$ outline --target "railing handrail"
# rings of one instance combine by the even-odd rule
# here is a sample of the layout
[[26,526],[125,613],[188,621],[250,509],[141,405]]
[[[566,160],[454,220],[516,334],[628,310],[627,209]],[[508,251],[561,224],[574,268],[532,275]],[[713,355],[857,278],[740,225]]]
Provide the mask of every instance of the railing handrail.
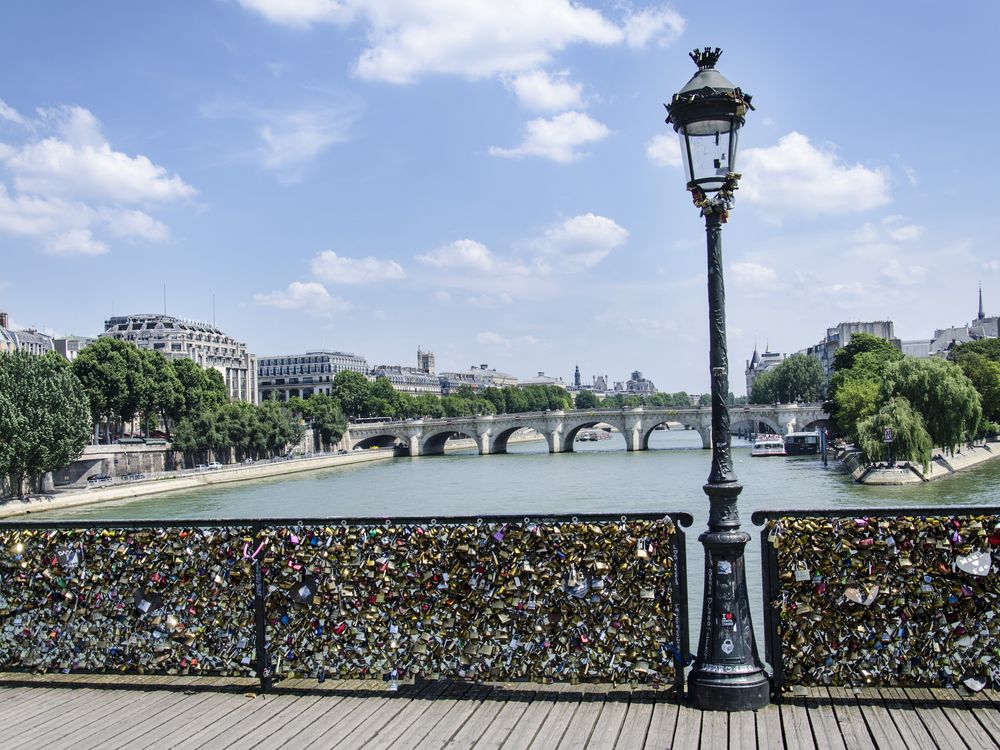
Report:
[[418,526],[424,524],[523,523],[610,522],[617,521],[626,522],[631,520],[652,521],[668,518],[681,527],[690,527],[693,522],[692,514],[685,512],[639,512],[635,513],[525,514],[471,515],[376,516],[360,517],[335,516],[331,517],[271,517],[204,519],[116,519],[95,521],[79,520],[24,521],[18,520],[0,520],[0,529],[13,529],[22,528],[28,530],[52,529],[177,528],[193,528],[285,526],[333,525],[370,526]]
[[923,517],[950,516],[976,514],[1000,514],[1000,506],[991,505],[969,506],[936,506],[914,505],[888,508],[860,507],[819,510],[794,509],[790,510],[759,510],[752,513],[751,520],[754,525],[761,526],[768,520],[776,518],[811,518],[898,517],[904,516]]

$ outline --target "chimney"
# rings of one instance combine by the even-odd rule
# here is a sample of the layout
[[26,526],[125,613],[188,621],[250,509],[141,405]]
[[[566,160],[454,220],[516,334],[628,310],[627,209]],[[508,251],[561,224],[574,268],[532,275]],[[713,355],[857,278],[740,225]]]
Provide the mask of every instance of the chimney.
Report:
[[9,327],[8,318],[8,313],[0,311],[0,327],[5,329]]

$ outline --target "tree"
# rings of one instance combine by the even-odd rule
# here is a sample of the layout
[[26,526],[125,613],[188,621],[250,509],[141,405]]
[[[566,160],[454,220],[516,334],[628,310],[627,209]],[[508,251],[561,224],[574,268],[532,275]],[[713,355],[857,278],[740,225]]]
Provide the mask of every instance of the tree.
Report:
[[773,404],[777,399],[776,383],[774,370],[768,370],[757,376],[753,383],[751,393],[751,401],[755,404]]
[[902,359],[902,353],[893,346],[891,342],[876,336],[864,333],[857,333],[852,336],[849,344],[839,349],[834,353],[833,366],[834,371],[853,369],[855,358],[860,354],[868,352],[875,353],[880,360],[895,361]]
[[367,408],[371,393],[372,384],[360,373],[345,370],[337,373],[331,386],[331,395],[336,398],[348,418],[357,418],[367,415]]
[[817,401],[822,398],[824,376],[822,366],[817,358],[806,354],[794,354],[783,361],[773,370],[774,378],[775,400],[784,403],[789,403]]
[[858,436],[858,423],[874,414],[876,410],[880,389],[880,382],[874,379],[863,377],[858,377],[844,380],[837,390],[834,400],[837,426],[847,437],[852,442],[857,442]]
[[23,493],[25,479],[64,467],[80,455],[89,437],[91,428],[91,411],[85,389],[62,358],[53,353],[41,357],[21,352],[0,354],[0,446],[0,474],[11,476],[16,480],[16,492]]
[[346,417],[335,399],[324,394],[319,394],[308,399],[307,404],[308,413],[312,420],[312,428],[315,436],[319,438],[321,447],[329,447],[339,442],[347,429]]
[[896,396],[906,398],[915,411],[921,415],[934,445],[952,450],[963,441],[971,439],[976,435],[982,413],[980,397],[973,385],[958,366],[953,363],[934,358],[924,359],[906,358],[893,363],[887,368],[879,398],[883,403]]
[[105,441],[110,443],[112,438],[112,426],[115,419],[130,420],[136,413],[143,398],[142,367],[138,348],[113,337],[102,337],[81,351],[72,363],[73,372],[81,383],[90,405],[95,434],[98,430],[98,426],[102,421],[106,424]]
[[154,414],[160,417],[168,438],[170,420],[180,413],[185,403],[183,387],[172,363],[159,352],[151,350],[138,350],[142,364],[145,384],[140,409],[143,414],[144,431],[148,436],[150,419]]
[[295,444],[301,441],[304,433],[304,428],[298,419],[284,405],[274,401],[267,401],[257,408],[262,434],[262,443],[272,455],[283,454],[291,444]]
[[959,344],[952,348],[949,354],[949,359],[958,362],[963,355],[973,353],[979,354],[992,361],[1000,362],[1000,339],[996,338],[990,338],[967,342]]
[[[992,360],[975,349],[967,349],[963,347],[954,360],[979,393],[982,406],[983,418],[995,424],[1000,422],[1000,361]],[[1000,341],[996,339],[983,341]]]
[[591,409],[600,408],[600,401],[594,393],[588,390],[582,390],[577,393],[575,401],[575,407],[578,409]]
[[905,398],[895,397],[890,399],[874,414],[859,421],[857,428],[857,443],[864,461],[869,464],[886,459],[890,449],[884,438],[887,429],[892,429],[893,439],[891,450],[893,457],[898,460],[905,460],[921,464],[926,472],[930,462],[933,444],[920,413],[914,410]]

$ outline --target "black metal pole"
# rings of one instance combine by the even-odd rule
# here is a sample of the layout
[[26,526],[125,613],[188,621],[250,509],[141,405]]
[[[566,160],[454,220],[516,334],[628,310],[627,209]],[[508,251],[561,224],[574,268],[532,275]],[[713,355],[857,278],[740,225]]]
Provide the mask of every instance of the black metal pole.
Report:
[[701,634],[695,661],[688,679],[688,696],[692,706],[705,710],[751,710],[769,705],[770,686],[757,652],[748,599],[743,551],[751,536],[741,530],[737,503],[742,487],[737,480],[732,464],[730,422],[726,399],[728,395],[728,361],[725,322],[725,297],[721,245],[721,229],[725,208],[724,204],[709,204],[703,208],[707,232],[712,416],[712,466],[708,481],[703,488],[710,501],[708,530],[699,537],[705,549],[705,576]]

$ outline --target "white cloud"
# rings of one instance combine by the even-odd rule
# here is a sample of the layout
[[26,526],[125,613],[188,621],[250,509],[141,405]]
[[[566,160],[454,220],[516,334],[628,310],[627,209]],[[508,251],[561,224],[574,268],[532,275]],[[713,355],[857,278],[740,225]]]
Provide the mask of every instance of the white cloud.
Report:
[[90,230],[81,228],[67,231],[50,237],[46,240],[45,245],[47,252],[59,255],[85,255],[92,256],[106,253],[111,249],[107,244],[95,239],[92,235]]
[[333,145],[347,140],[350,127],[357,115],[334,110],[324,109],[315,110],[304,109],[285,113],[272,113],[269,117],[270,122],[261,126],[258,131],[262,144],[260,151],[261,164],[266,168],[277,173],[284,182],[296,182],[301,179],[302,169]]
[[506,84],[515,94],[522,105],[533,110],[544,111],[559,111],[583,107],[582,92],[582,85],[571,83],[565,79],[565,73],[554,78],[541,69],[518,75],[507,80]]
[[277,24],[300,28],[326,23],[344,26],[357,22],[365,25],[368,46],[356,60],[355,71],[361,78],[400,84],[411,83],[425,76],[437,74],[456,75],[471,79],[524,72],[540,68],[552,60],[556,54],[573,44],[607,46],[625,43],[636,49],[654,40],[662,47],[677,38],[684,28],[684,20],[672,9],[647,9],[627,15],[620,26],[599,11],[568,0],[436,0],[432,3],[425,0],[239,0],[242,6]]
[[525,335],[520,337],[519,341],[524,344],[530,346],[537,346],[539,342],[537,338],[533,336],[529,335]]
[[[163,242],[169,238],[169,228],[144,210],[128,207],[134,205],[148,206],[192,198],[197,192],[179,177],[143,155],[131,156],[113,149],[102,134],[100,123],[92,113],[82,107],[66,106],[38,111],[37,121],[21,121],[27,129],[20,143],[0,143],[0,162],[10,176],[13,190],[0,180],[0,232],[33,238],[49,253],[91,256],[108,252],[112,246],[98,232],[132,241]],[[12,119],[8,111],[4,119]]]
[[480,345],[508,348],[510,347],[510,341],[496,333],[492,331],[484,331],[476,334],[476,340]]
[[326,102],[301,105],[285,109],[256,107],[245,102],[220,99],[201,106],[201,114],[208,119],[230,119],[246,121],[252,124],[257,141],[254,147],[236,155],[237,160],[253,163],[274,173],[282,184],[291,184],[301,181],[307,168],[334,145],[348,141],[351,136],[351,128],[361,115],[364,108],[357,102],[346,100],[335,106]]
[[632,331],[649,336],[662,336],[677,331],[677,325],[675,321],[655,318],[617,314],[601,314],[595,317],[595,321],[602,325],[611,327],[620,333],[624,331]]
[[730,279],[737,285],[758,288],[762,286],[771,288],[778,280],[778,274],[773,268],[752,262],[740,262],[730,265],[729,270]]
[[625,243],[629,233],[611,219],[590,213],[568,219],[546,230],[543,235],[529,244],[540,254],[535,263],[544,273],[553,270],[574,272],[589,268],[600,262],[613,250]]
[[311,263],[312,273],[319,279],[333,284],[354,285],[369,284],[405,278],[405,272],[397,262],[390,260],[381,260],[371,256],[356,259],[338,256],[336,252],[329,250],[316,254]]
[[529,156],[538,156],[562,163],[569,163],[581,157],[585,153],[576,150],[578,146],[602,140],[612,132],[603,124],[583,113],[570,110],[549,119],[540,118],[526,122],[524,139],[520,145],[513,148],[491,147],[489,151],[491,155],[511,158]]
[[993,272],[1000,271],[1000,261],[993,260],[992,261],[988,261],[983,264],[984,271],[985,270]]
[[674,134],[659,134],[651,139],[648,143],[646,149],[647,158],[658,166],[677,167],[682,167],[682,159],[678,137]]
[[273,23],[294,27],[305,28],[315,23],[345,23],[351,20],[353,13],[348,3],[337,0],[239,0],[240,5],[261,15]]
[[64,138],[52,137],[26,144],[6,157],[5,163],[19,192],[91,200],[106,200],[129,203],[162,202],[193,197],[196,191],[181,179],[142,155],[130,156],[112,149],[102,136],[96,118],[88,111],[79,107],[65,107],[44,112],[44,118],[58,130]]
[[741,158],[740,170],[744,176],[738,195],[759,206],[765,214],[775,219],[791,214],[803,214],[809,216],[866,211],[890,202],[888,178],[886,172],[856,164],[844,164],[832,150],[822,150],[813,146],[805,135],[793,132],[782,137],[774,147],[746,149]]
[[416,256],[417,261],[439,268],[460,269],[467,269],[483,271],[492,271],[496,265],[494,256],[486,246],[476,241],[468,239],[455,241],[435,249],[425,254]]
[[926,276],[927,272],[927,268],[917,265],[905,265],[896,259],[892,259],[879,268],[879,275],[890,281],[904,285],[912,285],[921,282]]
[[665,47],[678,39],[685,29],[684,19],[676,12],[668,8],[646,9],[632,14],[625,19],[624,30],[626,43],[632,48],[641,48],[656,36],[658,46]]
[[486,294],[474,295],[467,298],[467,303],[472,306],[485,309],[492,309],[507,306],[513,303],[513,298],[508,292],[500,292],[495,294]]
[[21,125],[25,124],[25,119],[13,108],[0,98],[0,120],[4,120],[10,122]]
[[254,294],[256,304],[275,307],[284,310],[300,310],[312,315],[320,317],[329,317],[333,312],[351,309],[350,303],[331,295],[322,284],[315,282],[291,282],[286,290]]

